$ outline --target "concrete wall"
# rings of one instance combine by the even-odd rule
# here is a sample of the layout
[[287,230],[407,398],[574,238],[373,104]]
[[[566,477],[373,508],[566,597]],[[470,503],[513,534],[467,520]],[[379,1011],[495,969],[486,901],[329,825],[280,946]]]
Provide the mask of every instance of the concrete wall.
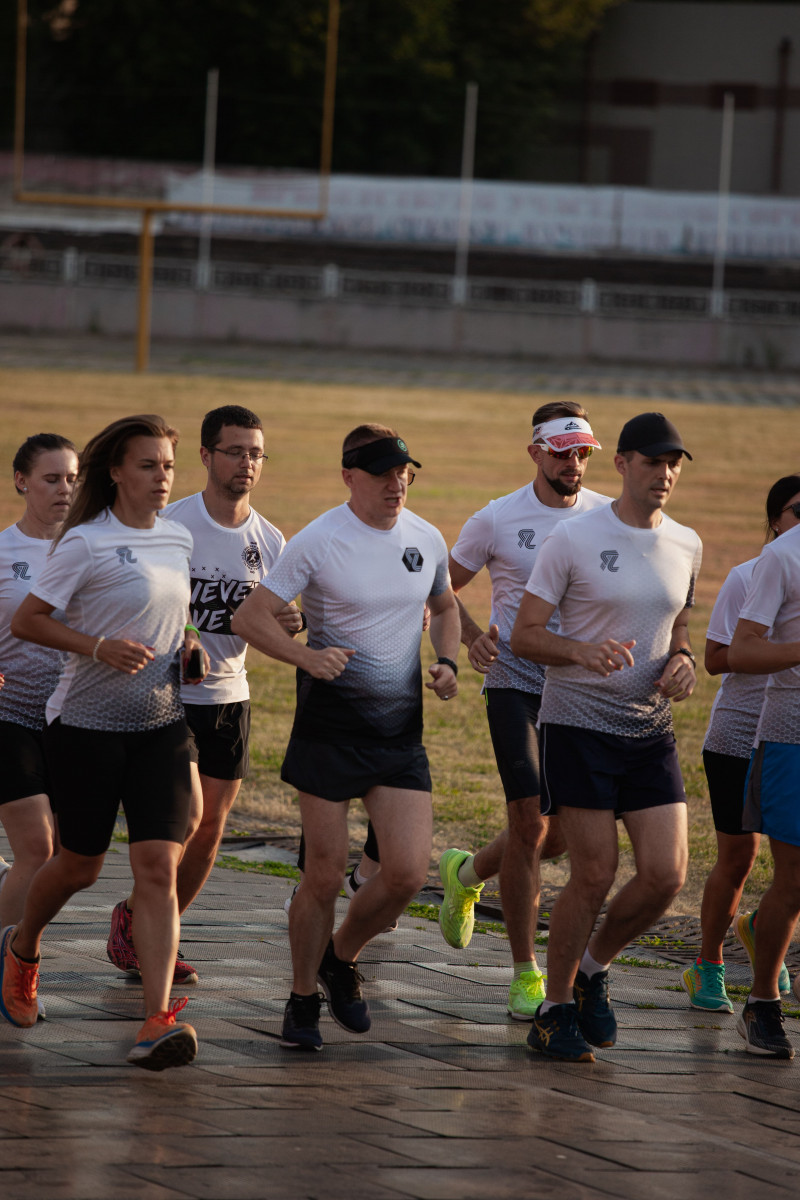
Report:
[[[737,108],[731,190],[751,194],[770,193],[779,48],[782,39],[790,38],[781,195],[800,195],[800,4],[679,3],[672,0],[645,3],[627,3],[611,11],[597,39],[593,60],[592,142],[589,183],[628,183],[660,188],[705,191],[717,188],[722,110],[711,106],[710,95],[714,85],[751,85],[756,88],[755,109]],[[650,107],[613,103],[613,86],[620,81],[650,81],[657,85],[657,102]],[[627,169],[627,177],[620,178],[619,169]]]
[[[600,313],[554,314],[443,306],[235,296],[162,289],[153,294],[152,337],[236,343],[248,342],[329,347],[444,352],[462,351],[485,355],[566,361],[600,361],[702,366],[742,366],[800,371],[800,337],[796,321],[750,321],[649,317],[607,316]],[[52,286],[19,282],[0,285],[0,329],[33,333],[101,333],[133,337],[136,329],[136,293],[131,289]]]

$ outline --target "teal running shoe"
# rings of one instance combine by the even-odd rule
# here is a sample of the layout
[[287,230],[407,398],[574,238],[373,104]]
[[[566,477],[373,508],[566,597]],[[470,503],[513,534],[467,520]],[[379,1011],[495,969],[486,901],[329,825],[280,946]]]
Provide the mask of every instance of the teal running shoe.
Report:
[[[757,910],[741,915],[735,920],[733,927],[736,938],[747,952],[753,971],[755,970],[755,940],[756,930],[755,926]],[[783,962],[779,971],[778,987],[780,993],[789,993],[791,989],[791,981],[785,962]]]
[[722,1011],[733,1013],[734,1007],[725,990],[725,968],[723,963],[718,964],[699,959],[682,974],[681,981],[682,986],[689,996],[692,1007],[707,1011]]

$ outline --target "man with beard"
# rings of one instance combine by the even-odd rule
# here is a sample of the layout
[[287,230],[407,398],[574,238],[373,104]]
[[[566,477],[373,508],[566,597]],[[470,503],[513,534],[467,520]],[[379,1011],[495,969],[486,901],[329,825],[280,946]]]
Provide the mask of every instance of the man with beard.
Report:
[[[533,435],[527,451],[536,467],[536,478],[519,490],[491,502],[467,521],[450,555],[450,576],[456,594],[486,565],[492,579],[492,608],[489,630],[484,632],[460,603],[463,643],[468,647],[470,664],[485,676],[484,693],[494,751],[507,802],[508,828],[473,856],[464,850],[447,849],[439,862],[445,897],[440,910],[440,925],[447,943],[458,948],[468,945],[474,924],[473,908],[485,880],[499,873],[501,895],[514,969],[506,1011],[516,1020],[531,1020],[544,997],[544,980],[536,962],[534,941],[538,918],[540,857],[555,857],[563,848],[556,821],[548,818],[540,797],[539,756],[536,728],[544,678],[544,667],[513,655],[509,641],[516,614],[541,544],[558,523],[609,503],[608,498],[581,487],[591,450],[599,448],[582,405],[568,400],[543,404],[533,415]],[[557,617],[550,628],[558,629]]]
[[[246,642],[231,632],[231,617],[249,592],[264,580],[286,543],[282,533],[250,506],[250,494],[259,481],[265,459],[262,421],[251,411],[238,405],[226,405],[207,413],[202,423],[200,457],[208,473],[206,489],[168,505],[163,516],[188,528],[194,543],[191,562],[191,624],[210,657],[210,668],[201,683],[182,686],[181,695],[197,750],[197,767],[193,769],[193,813],[177,877],[179,909],[182,914],[200,892],[215,861],[227,817],[247,771],[250,722],[249,691],[245,667]],[[137,975],[138,962],[132,938],[134,896],[115,906],[107,949],[110,960],[121,970]],[[277,617],[287,634],[294,635],[305,626],[300,610],[291,603]],[[197,982],[197,972],[178,954],[174,983]]]

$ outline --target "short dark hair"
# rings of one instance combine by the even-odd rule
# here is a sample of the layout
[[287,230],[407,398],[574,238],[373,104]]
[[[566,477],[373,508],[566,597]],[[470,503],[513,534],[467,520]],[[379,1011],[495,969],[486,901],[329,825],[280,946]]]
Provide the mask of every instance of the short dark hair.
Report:
[[766,500],[766,517],[765,540],[774,539],[778,534],[773,525],[779,518],[791,497],[800,492],[800,475],[794,474],[779,478],[771,487]]
[[395,429],[381,424],[373,423],[367,423],[358,426],[345,436],[342,451],[343,456],[352,450],[384,438],[395,438],[399,436]]
[[539,407],[534,413],[532,419],[532,425],[536,426],[545,422],[559,418],[566,418],[573,417],[588,420],[588,413],[581,404],[575,401],[561,400],[549,402]]
[[[75,446],[70,440],[60,435],[49,433],[41,433],[28,437],[15,454],[12,465],[13,472],[25,475],[29,473],[33,467],[38,456],[42,453],[55,450],[69,450],[77,453]],[[15,484],[15,488],[18,494],[22,494],[21,490]]]
[[201,428],[201,445],[208,449],[214,448],[220,440],[223,427],[228,426],[234,426],[242,428],[263,430],[261,419],[249,409],[238,405],[225,405],[210,411],[204,417]]

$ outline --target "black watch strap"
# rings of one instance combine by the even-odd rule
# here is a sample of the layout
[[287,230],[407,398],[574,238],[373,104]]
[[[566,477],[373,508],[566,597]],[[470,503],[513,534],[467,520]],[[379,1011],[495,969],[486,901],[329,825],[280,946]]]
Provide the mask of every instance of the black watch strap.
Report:
[[456,677],[458,673],[458,667],[455,661],[449,658],[443,656],[437,657],[437,663],[440,664],[446,665],[451,668],[451,669]]
[[678,655],[683,655],[689,659],[694,667],[696,668],[696,658],[693,652],[689,649],[685,647],[682,647],[674,651],[673,650],[671,657]]

